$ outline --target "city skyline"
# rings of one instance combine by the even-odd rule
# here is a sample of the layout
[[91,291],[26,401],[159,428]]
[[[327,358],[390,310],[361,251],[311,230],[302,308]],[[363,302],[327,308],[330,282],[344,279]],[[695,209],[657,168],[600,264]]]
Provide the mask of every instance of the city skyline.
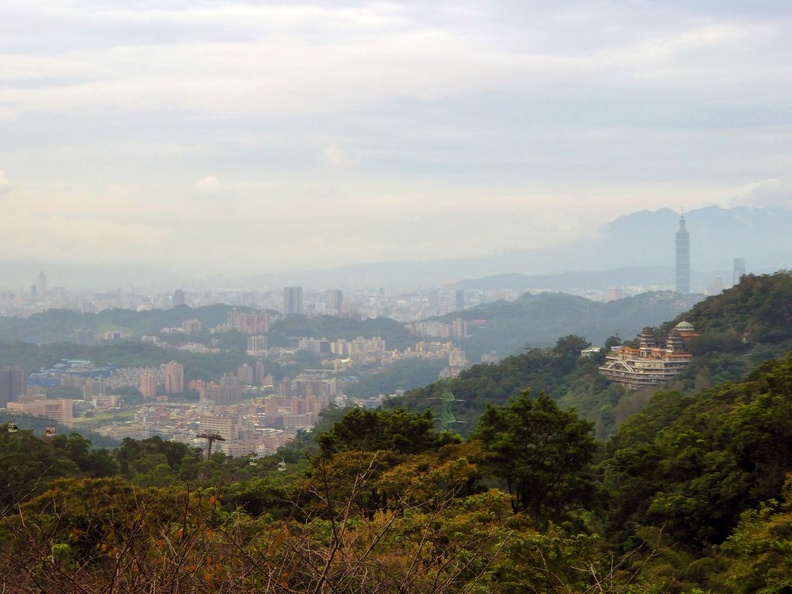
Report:
[[247,274],[251,261],[266,272],[324,268],[351,263],[486,256],[496,250],[537,248],[594,234],[600,224],[638,210],[792,204],[789,170],[790,14],[782,3],[611,4],[531,2],[397,4],[334,1],[251,4],[165,2],[159,7],[123,1],[111,7],[86,1],[34,4],[11,0],[0,8],[0,56],[0,199],[6,207],[0,234],[0,259],[178,269],[194,274]]

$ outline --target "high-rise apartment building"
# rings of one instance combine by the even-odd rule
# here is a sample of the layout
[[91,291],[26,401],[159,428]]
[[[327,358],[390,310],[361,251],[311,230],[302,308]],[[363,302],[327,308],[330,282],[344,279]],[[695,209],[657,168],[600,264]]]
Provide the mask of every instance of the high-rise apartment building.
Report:
[[75,338],[76,344],[83,345],[92,345],[96,344],[96,336],[93,331],[89,330],[80,329],[75,332]]
[[249,336],[247,340],[247,351],[254,353],[258,353],[266,351],[268,347],[268,337],[264,335],[260,335],[256,336]]
[[165,394],[180,394],[184,392],[184,370],[182,365],[175,361],[171,361],[166,365],[165,374]]
[[197,319],[191,319],[182,321],[181,330],[188,334],[193,334],[201,332],[202,328],[202,322]]
[[183,289],[176,289],[173,294],[172,299],[172,306],[175,307],[182,306],[186,304],[186,295]]
[[238,367],[237,372],[237,379],[244,385],[255,385],[255,367],[247,363],[244,363]]
[[336,289],[330,289],[326,291],[325,307],[329,314],[330,313],[341,314],[343,305],[343,291]]
[[690,244],[689,233],[686,228],[684,214],[680,218],[680,225],[676,235],[676,292],[682,294],[686,294],[690,293]]
[[292,396],[291,380],[288,378],[283,378],[280,383],[278,387],[278,394],[279,398],[287,398]]
[[258,386],[265,386],[266,375],[265,368],[263,361],[259,360],[255,362],[254,371],[254,384]]
[[458,288],[455,292],[455,310],[463,310],[465,307],[465,291]]
[[229,416],[225,417],[210,415],[201,415],[199,420],[200,432],[208,434],[218,434],[226,440],[238,439],[238,418]]
[[219,385],[211,381],[200,394],[200,398],[202,406],[214,407],[217,406],[227,406],[236,404],[242,400],[242,386],[237,378],[234,374],[226,373],[220,378]]
[[47,288],[47,279],[45,274],[42,270],[38,276],[38,297],[42,298],[45,297],[46,292]]
[[154,371],[143,371],[140,376],[140,384],[139,389],[142,395],[145,400],[155,399],[156,397],[157,379]]
[[270,318],[269,313],[265,311],[243,312],[234,308],[228,312],[227,319],[227,324],[229,328],[235,328],[244,334],[255,335],[267,334],[269,332]]
[[284,287],[284,314],[288,315],[303,314],[303,291],[301,286],[292,286],[290,287]]
[[0,407],[4,407],[10,402],[16,402],[20,396],[26,395],[26,375],[24,369],[14,368],[2,368],[0,371]]

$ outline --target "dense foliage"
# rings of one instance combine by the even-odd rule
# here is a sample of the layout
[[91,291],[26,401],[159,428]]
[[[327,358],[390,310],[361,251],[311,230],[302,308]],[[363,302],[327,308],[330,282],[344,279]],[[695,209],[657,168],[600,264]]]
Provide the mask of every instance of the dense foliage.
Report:
[[435,362],[425,359],[416,358],[397,361],[390,365],[374,370],[365,370],[364,374],[357,376],[356,381],[346,383],[344,390],[349,397],[360,398],[382,394],[394,394],[399,391],[403,391],[413,389],[430,384],[436,380],[445,365],[446,361]]
[[548,516],[562,519],[564,512],[591,501],[592,482],[585,472],[596,451],[596,443],[593,437],[593,425],[578,418],[574,412],[560,410],[553,399],[542,393],[535,399],[526,391],[502,407],[490,405],[482,416],[473,437],[482,441],[493,454],[492,465],[494,473],[505,480],[514,511],[526,511],[537,523],[545,524]]
[[[535,393],[544,393],[568,407],[575,407],[583,417],[595,423],[597,435],[603,438],[614,429],[619,403],[626,392],[620,387],[610,383],[599,375],[597,368],[602,361],[601,357],[580,357],[581,350],[589,345],[583,338],[572,335],[558,339],[554,347],[546,349],[531,349],[522,354],[508,357],[497,364],[481,364],[464,371],[456,378],[449,381],[448,386],[457,400],[453,404],[453,413],[459,422],[456,430],[463,435],[471,435],[477,421],[489,405],[504,405],[528,387]],[[393,404],[406,406],[409,410],[416,411],[430,408],[439,417],[441,404],[438,399],[444,387],[440,382],[425,387],[408,392],[403,399],[394,399]]]
[[771,275],[744,275],[738,285],[695,305],[689,312],[664,325],[662,331],[666,331],[673,325],[685,319],[694,325],[699,335],[691,341],[690,349],[694,356],[692,364],[679,377],[672,387],[685,392],[699,391],[723,382],[740,379],[750,370],[765,361],[782,355],[792,348],[792,273],[781,271]]
[[340,339],[351,340],[359,336],[368,337],[382,337],[385,341],[387,349],[403,350],[414,345],[415,340],[403,324],[389,318],[384,317],[362,320],[325,315],[310,318],[304,315],[290,315],[277,321],[272,327],[269,336],[271,346],[296,346],[296,337],[303,337],[325,338],[332,341]]
[[609,445],[610,455],[602,464],[606,490],[613,499],[608,523],[613,531],[628,531],[636,525],[654,524],[663,526],[668,534],[679,541],[698,547],[722,543],[734,529],[742,512],[781,495],[786,475],[792,468],[792,355],[765,364],[741,383],[728,383],[691,398],[672,391],[658,393],[645,411],[629,419]]
[[211,328],[226,322],[230,305],[213,305],[193,309],[186,306],[181,306],[167,310],[155,309],[144,311],[125,309],[108,309],[97,314],[83,313],[60,309],[53,309],[38,313],[26,318],[0,317],[0,339],[11,342],[20,341],[39,343],[62,342],[74,342],[77,330],[88,330],[100,335],[107,331],[120,331],[127,335],[133,334],[138,338],[142,335],[152,335],[157,333],[163,328],[179,327],[186,319],[199,319],[205,328]]
[[645,410],[629,419],[608,442],[598,448],[591,425],[547,395],[524,392],[500,405],[490,405],[467,442],[438,431],[431,413],[334,409],[326,416],[336,420],[318,435],[319,448],[290,453],[287,472],[276,470],[285,454],[253,463],[216,454],[206,461],[197,448],[158,439],[126,440],[115,450],[96,449],[78,434],[42,439],[27,431],[0,431],[0,461],[7,485],[0,493],[0,533],[6,544],[0,552],[0,579],[20,592],[168,591],[173,592],[495,592],[672,594],[786,592],[789,584],[788,555],[792,542],[788,504],[792,469],[792,353],[758,367],[744,381],[727,383],[690,397],[671,390],[656,393]]
[[[767,313],[736,312],[732,324],[768,342],[739,341],[731,350],[702,352],[722,367],[702,367],[710,384],[721,374],[748,372],[745,377],[696,390],[684,379],[656,393],[616,392],[596,378],[597,359],[578,356],[587,341],[571,334],[552,347],[509,358],[500,365],[478,366],[451,383],[458,409],[466,411],[468,441],[436,429],[438,385],[410,393],[403,400],[412,407],[378,411],[330,408],[323,413],[315,443],[306,435],[275,457],[257,460],[229,458],[217,452],[207,461],[198,448],[158,439],[126,440],[114,450],[98,449],[78,434],[49,437],[0,425],[0,538],[0,582],[13,592],[172,592],[458,593],[785,594],[792,588],[792,351],[760,363],[769,352],[785,345],[787,328],[771,331],[773,323],[786,324],[781,303],[779,319]],[[575,395],[586,395],[577,401],[615,419],[629,406],[647,405],[621,423],[607,442],[593,439],[600,428],[564,405]],[[739,303],[755,291],[771,300],[790,281],[787,274],[747,281],[744,292],[727,293],[723,303]],[[435,405],[435,412],[412,409],[421,401]],[[701,328],[718,333],[699,310]],[[731,356],[748,361],[734,373]]]

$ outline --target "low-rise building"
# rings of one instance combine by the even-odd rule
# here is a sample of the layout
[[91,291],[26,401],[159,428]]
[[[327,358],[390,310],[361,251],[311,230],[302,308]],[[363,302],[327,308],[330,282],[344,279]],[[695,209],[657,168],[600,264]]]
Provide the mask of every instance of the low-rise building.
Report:
[[66,399],[53,399],[49,400],[45,397],[29,396],[22,398],[20,402],[8,402],[7,407],[8,411],[12,413],[21,413],[48,418],[50,420],[59,423],[68,427],[73,427],[73,401]]

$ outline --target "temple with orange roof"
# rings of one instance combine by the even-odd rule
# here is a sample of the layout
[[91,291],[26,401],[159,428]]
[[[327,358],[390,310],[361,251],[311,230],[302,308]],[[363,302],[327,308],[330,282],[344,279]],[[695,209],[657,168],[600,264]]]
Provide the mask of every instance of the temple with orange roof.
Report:
[[683,321],[670,330],[665,340],[656,338],[653,327],[645,327],[638,336],[639,340],[639,348],[624,346],[616,348],[606,356],[606,363],[599,367],[599,373],[608,379],[631,389],[653,387],[669,381],[690,363],[692,356],[687,348],[690,338],[698,335],[690,323]]

